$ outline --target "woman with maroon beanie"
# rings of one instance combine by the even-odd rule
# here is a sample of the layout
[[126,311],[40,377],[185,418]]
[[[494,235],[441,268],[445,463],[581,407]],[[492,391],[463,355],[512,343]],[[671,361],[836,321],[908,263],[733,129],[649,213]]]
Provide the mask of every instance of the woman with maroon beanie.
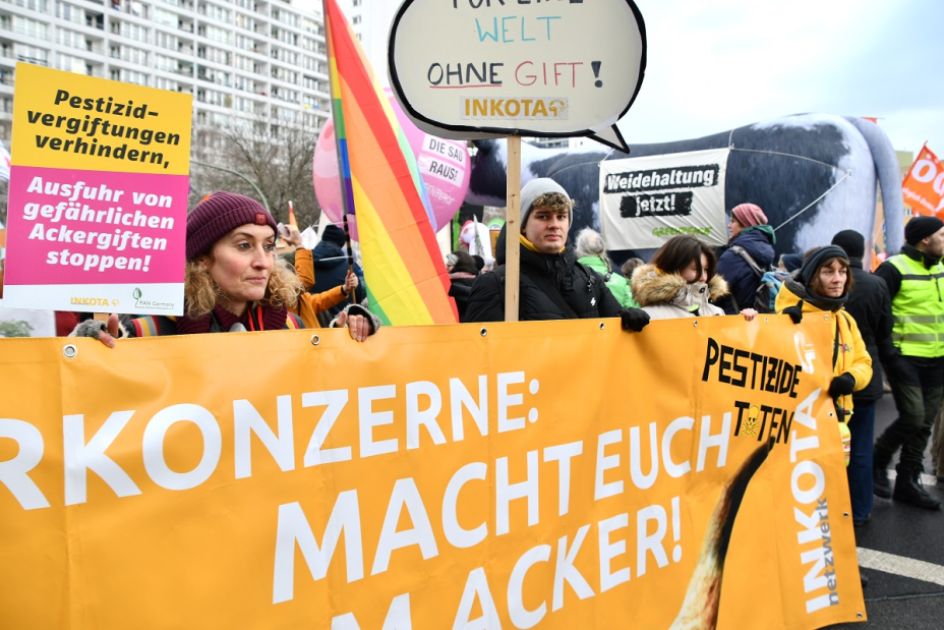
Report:
[[[304,327],[299,310],[324,310],[344,300],[341,288],[320,294],[307,294],[295,274],[275,257],[277,225],[272,216],[260,203],[246,196],[228,192],[215,192],[204,197],[191,211],[187,220],[186,257],[187,261],[184,291],[184,315],[180,317],[147,316],[130,320],[127,332],[130,336],[141,336],[238,331],[257,331]],[[336,320],[336,325],[347,325],[353,338],[363,340],[378,327],[368,309],[351,304]],[[93,321],[82,323],[73,334],[96,337],[111,346],[115,337],[124,333],[113,317],[107,325]]]

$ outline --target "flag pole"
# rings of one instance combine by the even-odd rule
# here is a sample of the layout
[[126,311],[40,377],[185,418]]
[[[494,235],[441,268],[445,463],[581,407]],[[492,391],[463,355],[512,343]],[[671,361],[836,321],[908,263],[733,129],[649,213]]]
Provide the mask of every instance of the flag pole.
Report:
[[[329,0],[322,0],[322,4],[328,60],[332,110],[336,151],[338,162],[339,184],[341,188],[343,227],[346,241],[348,272],[353,272],[353,264],[351,238],[347,214],[355,212],[349,155],[347,150],[346,131],[341,104],[341,95],[340,78],[337,70],[335,45],[329,15],[327,4]],[[349,298],[354,304],[356,291],[352,291]]]
[[521,140],[519,136],[510,136],[507,140],[507,146],[508,150],[506,180],[507,184],[506,196],[507,202],[506,206],[505,279],[505,321],[509,322],[518,321],[520,250],[519,240],[520,228],[520,189],[521,157]]

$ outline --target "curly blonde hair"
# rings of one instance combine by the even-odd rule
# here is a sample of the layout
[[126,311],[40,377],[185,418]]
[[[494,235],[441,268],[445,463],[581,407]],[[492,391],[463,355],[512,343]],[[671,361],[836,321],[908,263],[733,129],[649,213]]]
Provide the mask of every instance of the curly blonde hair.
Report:
[[[213,310],[222,294],[220,287],[213,281],[205,264],[200,259],[186,263],[185,294],[186,316],[193,318],[205,316]],[[283,260],[277,258],[269,278],[265,294],[262,301],[263,305],[293,309],[297,306],[298,297],[305,289],[296,275]]]

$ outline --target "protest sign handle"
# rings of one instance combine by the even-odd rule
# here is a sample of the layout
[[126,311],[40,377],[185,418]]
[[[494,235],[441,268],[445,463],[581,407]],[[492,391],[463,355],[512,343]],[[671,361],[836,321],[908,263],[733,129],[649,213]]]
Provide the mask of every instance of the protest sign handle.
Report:
[[508,153],[506,178],[507,186],[505,261],[505,321],[518,321],[519,283],[520,186],[521,158],[521,141],[519,136],[510,136],[507,140]]

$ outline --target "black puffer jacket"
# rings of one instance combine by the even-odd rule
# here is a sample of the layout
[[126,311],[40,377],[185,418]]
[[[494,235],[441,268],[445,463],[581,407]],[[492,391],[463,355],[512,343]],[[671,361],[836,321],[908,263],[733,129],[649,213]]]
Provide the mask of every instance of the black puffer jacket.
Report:
[[[619,316],[621,309],[600,275],[577,263],[575,254],[569,248],[560,254],[543,254],[529,250],[522,245],[520,251],[519,319],[523,321],[607,317]],[[504,263],[504,230],[498,238],[496,262],[500,264],[494,271],[480,275],[475,280],[463,322],[503,321],[504,317],[505,268]]]
[[861,258],[850,258],[850,264],[853,281],[853,288],[844,307],[855,320],[872,361],[873,376],[868,385],[853,394],[854,404],[875,402],[883,397],[882,370],[879,360],[887,362],[898,353],[891,342],[892,316],[888,287],[882,279],[864,270]]

